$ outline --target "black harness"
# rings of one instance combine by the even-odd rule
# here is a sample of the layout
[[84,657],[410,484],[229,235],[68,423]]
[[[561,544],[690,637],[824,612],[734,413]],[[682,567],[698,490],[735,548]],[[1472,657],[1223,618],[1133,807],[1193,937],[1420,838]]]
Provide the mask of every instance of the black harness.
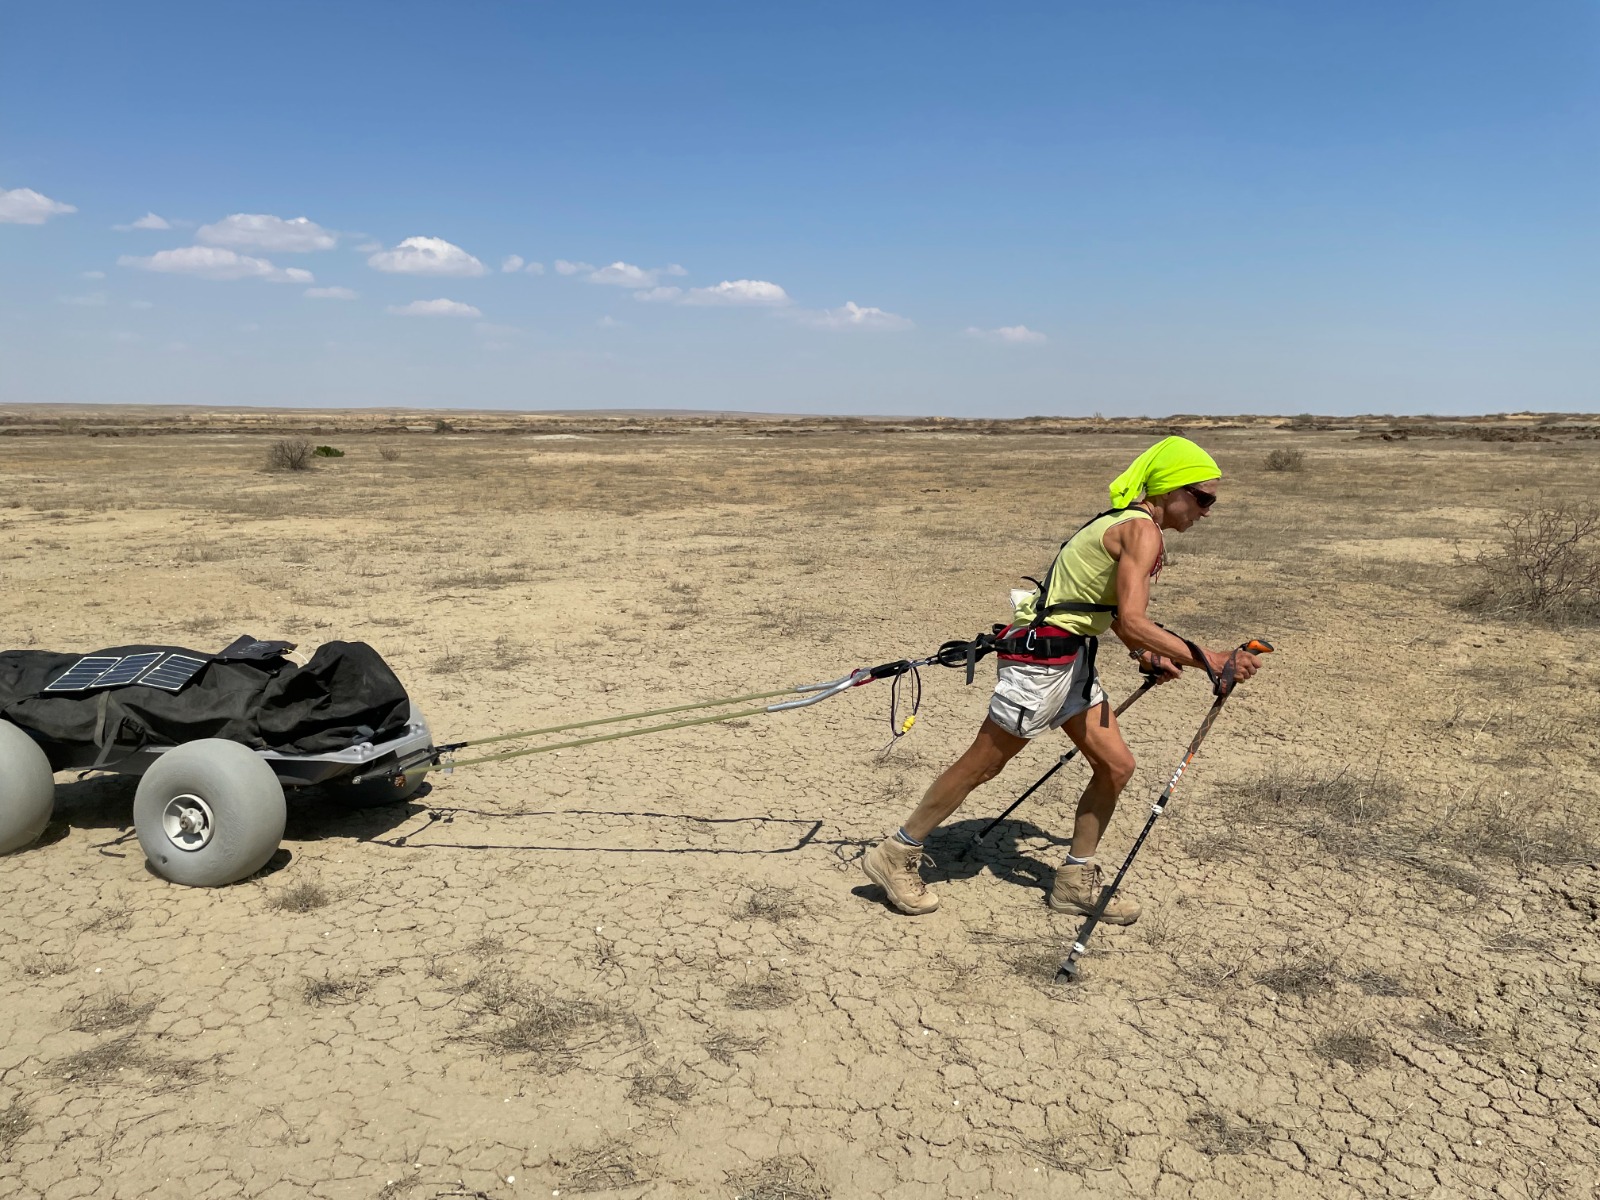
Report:
[[[1080,652],[1088,655],[1087,685],[1091,688],[1098,638],[1076,634],[1041,632],[1053,615],[1067,612],[1116,614],[1117,606],[1073,600],[1047,605],[1050,584],[1060,552],[1071,542],[1070,538],[1063,542],[1042,580],[1025,576],[1038,590],[1034,618],[1024,627],[996,623],[989,633],[981,633],[970,640],[954,640],[943,643],[931,660],[939,665],[965,669],[967,684],[974,682],[976,663],[993,652],[1011,657],[1039,660],[1075,658]],[[1090,519],[1073,534],[1073,539],[1102,517],[1127,511],[1127,507],[1107,510]]]

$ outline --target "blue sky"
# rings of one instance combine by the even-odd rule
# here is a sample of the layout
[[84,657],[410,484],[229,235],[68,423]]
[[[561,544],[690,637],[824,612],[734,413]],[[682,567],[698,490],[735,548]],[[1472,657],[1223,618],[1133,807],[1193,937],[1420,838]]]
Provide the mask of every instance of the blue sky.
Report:
[[1600,10],[1587,0],[1367,2],[1155,0],[1051,4],[375,3],[230,5],[148,2],[0,7],[0,400],[550,408],[625,407],[970,415],[1212,412],[1477,412],[1513,409],[1600,409]]

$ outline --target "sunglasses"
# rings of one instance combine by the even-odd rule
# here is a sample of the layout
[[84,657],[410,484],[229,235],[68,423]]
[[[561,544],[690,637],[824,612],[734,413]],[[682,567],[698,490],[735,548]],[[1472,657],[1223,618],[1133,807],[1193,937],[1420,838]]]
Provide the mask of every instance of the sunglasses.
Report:
[[1191,495],[1202,510],[1210,508],[1216,501],[1218,497],[1215,493],[1207,493],[1192,485],[1185,485],[1184,490]]

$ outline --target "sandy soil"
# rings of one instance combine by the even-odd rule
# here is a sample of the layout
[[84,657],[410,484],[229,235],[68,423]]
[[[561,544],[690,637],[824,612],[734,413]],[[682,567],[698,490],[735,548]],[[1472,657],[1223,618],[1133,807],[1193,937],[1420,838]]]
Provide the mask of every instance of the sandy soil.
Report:
[[[1600,636],[1464,618],[1462,558],[1492,536],[1501,507],[1600,476],[1594,425],[1501,421],[1499,435],[1385,421],[1287,429],[1256,420],[1200,431],[1229,473],[1215,517],[1179,539],[1157,590],[1156,617],[1213,645],[1266,635],[1281,651],[1228,708],[1130,880],[1147,913],[1133,929],[1101,931],[1076,987],[1050,980],[1076,927],[1043,905],[1082,770],[1070,765],[975,854],[971,837],[1065,748],[1042,741],[975,797],[931,845],[943,908],[920,920],[890,913],[855,863],[976,730],[988,690],[933,668],[916,728],[886,756],[888,687],[877,683],[815,708],[459,770],[412,803],[351,814],[312,793],[293,798],[284,851],[263,875],[224,890],[181,889],[150,874],[129,833],[133,779],[59,777],[57,817],[41,844],[0,862],[0,1197],[738,1196],[776,1200],[931,1197],[1594,1196],[1600,1176],[1600,871],[1597,867]],[[983,424],[546,419],[521,426],[407,415],[385,422],[255,415],[176,433],[155,417],[55,420],[12,410],[0,424],[1,611],[8,647],[77,650],[146,639],[216,649],[236,636],[369,640],[386,655],[446,741],[818,680],[987,628],[1020,574],[1036,574],[1155,428],[1103,424],[1008,433]],[[1205,688],[1189,679],[1152,694],[1124,720],[1140,764],[1106,848],[1121,855],[1207,706]],[[348,455],[294,475],[260,470],[273,436],[317,426]],[[1108,648],[1102,672],[1114,696],[1133,688],[1132,665]],[[1303,448],[1304,472],[1264,471],[1268,450]]]

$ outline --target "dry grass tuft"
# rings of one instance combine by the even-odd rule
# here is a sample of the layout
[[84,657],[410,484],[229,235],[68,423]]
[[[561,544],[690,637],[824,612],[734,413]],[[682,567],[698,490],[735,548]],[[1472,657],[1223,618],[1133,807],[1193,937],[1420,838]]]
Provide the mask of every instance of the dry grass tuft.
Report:
[[8,1161],[11,1150],[32,1124],[31,1110],[20,1100],[14,1100],[4,1109],[0,1109],[0,1162]]
[[357,999],[367,991],[370,986],[367,981],[358,977],[342,977],[326,976],[319,978],[306,976],[302,982],[302,998],[307,1004],[318,1005],[333,1003],[348,1003]]
[[83,926],[83,932],[90,933],[121,934],[127,931],[133,924],[134,912],[130,905],[118,902],[99,909]]
[[139,1043],[137,1034],[129,1033],[115,1039],[64,1057],[51,1064],[50,1073],[58,1078],[91,1085],[114,1081],[129,1072],[137,1072],[160,1079],[167,1087],[180,1086],[194,1081],[203,1060],[182,1060],[163,1054],[147,1053]]
[[1405,792],[1393,778],[1376,773],[1364,779],[1347,767],[1329,776],[1275,767],[1257,778],[1236,785],[1228,801],[1236,816],[1256,821],[1299,826],[1310,832],[1319,828],[1319,819],[1332,819],[1345,829],[1368,827],[1400,808]]
[[780,924],[806,916],[807,908],[800,898],[798,889],[766,885],[755,887],[743,908],[741,915],[751,920],[764,920],[774,924]]
[[1188,1119],[1188,1126],[1196,1133],[1198,1148],[1208,1156],[1248,1153],[1262,1149],[1268,1141],[1267,1130],[1246,1118],[1235,1120],[1219,1109],[1207,1105]]
[[130,997],[122,995],[110,995],[95,1001],[87,1001],[80,1005],[77,1016],[71,1027],[76,1032],[108,1032],[141,1023],[156,1007],[156,1001],[136,1002]]
[[681,1104],[691,1099],[696,1089],[695,1081],[679,1069],[664,1069],[659,1071],[637,1072],[631,1077],[627,1098],[634,1103],[644,1103],[660,1100]]
[[265,469],[272,472],[290,471],[294,473],[311,469],[315,452],[315,448],[310,440],[302,437],[281,439],[274,442],[269,446],[266,457]]
[[737,1054],[756,1053],[764,1046],[766,1039],[762,1037],[747,1037],[726,1030],[714,1032],[704,1043],[705,1049],[712,1060],[727,1066],[733,1065]]
[[1208,953],[1183,958],[1178,961],[1179,970],[1188,983],[1208,994],[1230,990],[1240,985],[1246,979],[1248,968],[1255,957],[1253,953],[1234,948],[1220,948]]
[[140,1067],[144,1060],[135,1035],[129,1034],[116,1039],[64,1057],[54,1064],[52,1073],[61,1078],[93,1083],[108,1079],[127,1069]]
[[1374,968],[1363,968],[1348,976],[1349,981],[1368,995],[1386,997],[1399,997],[1407,994],[1401,981],[1395,976]]
[[481,973],[458,988],[472,997],[475,1019],[494,1018],[498,1023],[475,1035],[476,1040],[500,1055],[520,1056],[543,1069],[558,1072],[573,1066],[580,1051],[611,1036],[619,1029],[637,1024],[620,1008],[588,999],[556,996],[526,983],[502,968],[494,968]]
[[332,893],[321,883],[311,880],[303,880],[277,892],[266,903],[271,910],[295,913],[307,913],[323,907],[331,901]]
[[1279,995],[1305,999],[1332,991],[1335,977],[1335,963],[1333,959],[1317,954],[1287,956],[1279,965],[1255,974],[1255,980]]
[[1103,1119],[1091,1118],[1082,1127],[1042,1139],[1019,1139],[1018,1146],[1026,1154],[1047,1166],[1064,1172],[1101,1171],[1112,1169],[1127,1157],[1127,1136]]
[[780,1156],[761,1161],[744,1170],[726,1175],[727,1185],[733,1189],[734,1200],[829,1200],[831,1193],[819,1180],[815,1169],[809,1161],[799,1156]]
[[1498,543],[1470,560],[1476,578],[1461,603],[1469,611],[1495,618],[1532,618],[1556,625],[1600,620],[1600,504],[1588,499],[1536,503],[1511,513],[1500,521]]
[[71,960],[67,955],[39,952],[30,955],[21,962],[20,971],[25,976],[35,978],[48,978],[68,974],[74,969]]
[[558,1189],[564,1194],[571,1193],[580,1194],[618,1189],[642,1182],[649,1178],[650,1162],[645,1157],[637,1154],[629,1143],[621,1139],[614,1139],[575,1154],[565,1161],[555,1160],[557,1165],[567,1168]]
[[1265,469],[1270,472],[1298,472],[1304,469],[1305,461],[1305,452],[1299,449],[1281,448],[1270,451],[1265,461]]
[[1183,835],[1183,848],[1193,858],[1201,862],[1236,861],[1244,855],[1244,843],[1236,829],[1200,829],[1192,831],[1186,830]]
[[1328,1029],[1313,1042],[1313,1049],[1329,1062],[1342,1061],[1359,1071],[1383,1065],[1389,1060],[1391,1052],[1386,1045],[1361,1025],[1350,1024]]
[[1064,953],[1059,947],[1033,946],[1017,950],[1005,956],[1004,960],[1016,976],[1035,983],[1052,984],[1064,958]]
[[738,1010],[773,1010],[786,1007],[798,999],[799,993],[790,981],[770,977],[757,982],[736,984],[728,989],[727,1002],[729,1007]]
[[1459,1050],[1483,1049],[1489,1045],[1491,1039],[1484,1030],[1461,1022],[1449,1014],[1436,1011],[1430,1013],[1416,1024],[1415,1028],[1425,1037],[1434,1042]]
[[[1418,849],[1507,860],[1523,868],[1533,864],[1558,865],[1593,861],[1600,853],[1593,828],[1577,813],[1544,800],[1479,789],[1422,818],[1398,780],[1378,770],[1364,776],[1348,767],[1329,773],[1275,766],[1259,777],[1234,785],[1225,798],[1223,816],[1233,826],[1247,829],[1288,828],[1314,840],[1326,855],[1346,861],[1383,860],[1401,863],[1475,899],[1490,891],[1484,878],[1454,861],[1419,853]],[[1193,850],[1194,842],[1188,835],[1184,844]]]
[[393,446],[384,446],[379,449],[380,458],[385,462],[395,462],[400,460],[403,456],[400,448]]

